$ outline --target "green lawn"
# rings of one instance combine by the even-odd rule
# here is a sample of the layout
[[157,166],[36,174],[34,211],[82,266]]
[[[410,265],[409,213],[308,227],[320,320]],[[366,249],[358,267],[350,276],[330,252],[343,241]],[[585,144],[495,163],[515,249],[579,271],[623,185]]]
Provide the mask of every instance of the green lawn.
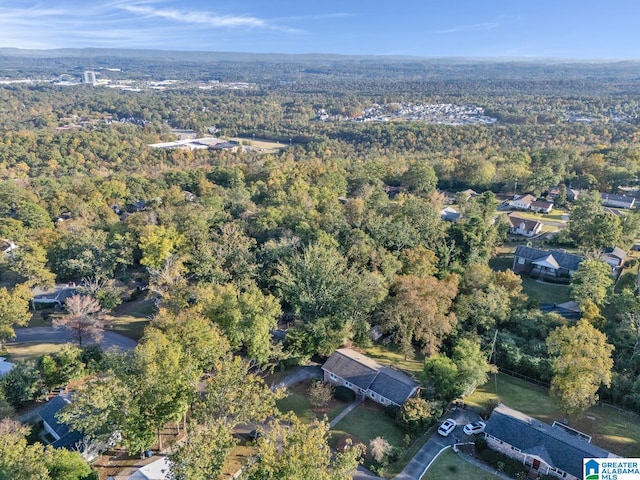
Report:
[[[546,389],[503,374],[498,374],[483,386],[478,388],[471,396],[465,399],[466,403],[483,410],[490,402],[500,401],[508,406],[547,423],[552,423],[556,420],[563,421],[564,416],[554,405]],[[606,406],[597,406],[589,409],[582,418],[571,420],[570,425],[578,430],[593,436],[593,443],[614,453],[627,457],[640,457],[640,417],[632,413],[622,411]]]
[[441,453],[427,471],[421,478],[421,480],[439,480],[462,479],[485,480],[494,480],[500,478],[466,461],[450,449]]
[[475,390],[473,394],[465,399],[465,403],[475,407],[483,409],[491,402],[501,401],[510,407],[549,423],[553,422],[559,413],[549,396],[546,388],[532,384],[504,374],[499,374],[490,378],[489,382]]
[[540,303],[555,304],[561,304],[570,300],[569,293],[569,288],[567,285],[563,285],[539,282],[523,275],[522,278],[523,291],[530,299],[539,301]]
[[62,343],[9,343],[5,345],[8,358],[11,362],[21,362],[38,359],[41,356],[47,354],[52,354],[58,352],[64,344]]
[[305,423],[310,423],[316,418],[316,414],[312,410],[309,402],[303,394],[290,390],[288,392],[288,396],[276,402],[278,408],[282,413],[291,412],[295,413],[296,416]]
[[423,370],[424,362],[424,355],[418,352],[413,359],[405,359],[395,346],[389,345],[384,345],[376,343],[371,347],[364,349],[364,353],[369,357],[374,359],[380,363],[385,365],[389,365],[416,374]]
[[369,442],[376,437],[381,436],[393,446],[402,446],[405,433],[394,420],[385,413],[383,409],[369,403],[365,403],[354,410],[338,423],[331,431],[332,437],[331,441],[335,444],[341,436],[346,434],[354,436],[361,442],[368,446]]
[[334,418],[349,405],[334,398],[326,408],[318,410],[314,412],[305,394],[305,390],[308,386],[308,382],[304,382],[294,386],[287,390],[288,396],[275,402],[281,413],[293,412],[301,420],[305,423],[309,423],[316,419],[322,419],[326,416],[329,421]]
[[137,341],[141,339],[146,326],[155,312],[156,308],[152,299],[141,299],[131,302],[127,302],[120,305],[107,317],[110,323],[111,330]]
[[506,253],[499,256],[492,257],[489,261],[489,266],[495,271],[503,271],[510,270],[513,265],[513,251],[510,255]]
[[535,220],[542,222],[547,221],[551,222],[566,223],[566,220],[563,220],[563,215],[567,215],[569,213],[566,211],[557,209],[553,209],[550,213],[546,214],[524,211],[516,210],[514,214],[523,218]]

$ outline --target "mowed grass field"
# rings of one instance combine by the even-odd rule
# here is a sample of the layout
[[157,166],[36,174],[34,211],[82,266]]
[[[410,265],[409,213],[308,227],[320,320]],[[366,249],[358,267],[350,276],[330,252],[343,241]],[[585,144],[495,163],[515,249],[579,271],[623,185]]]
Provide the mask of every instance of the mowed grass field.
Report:
[[[465,400],[466,403],[479,409],[483,409],[493,402],[499,401],[508,406],[547,423],[551,424],[556,421],[564,422],[564,416],[555,405],[549,395],[547,389],[504,374],[497,374]],[[608,406],[593,406],[580,418],[569,421],[571,427],[592,436],[594,444],[614,453],[626,457],[640,457],[640,416]]]

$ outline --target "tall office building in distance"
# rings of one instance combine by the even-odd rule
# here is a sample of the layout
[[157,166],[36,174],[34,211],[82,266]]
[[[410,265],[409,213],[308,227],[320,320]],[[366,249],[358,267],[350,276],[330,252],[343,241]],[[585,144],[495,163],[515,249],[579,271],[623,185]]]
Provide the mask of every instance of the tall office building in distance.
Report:
[[93,71],[84,71],[83,74],[83,83],[88,84],[95,85],[96,83],[96,73]]

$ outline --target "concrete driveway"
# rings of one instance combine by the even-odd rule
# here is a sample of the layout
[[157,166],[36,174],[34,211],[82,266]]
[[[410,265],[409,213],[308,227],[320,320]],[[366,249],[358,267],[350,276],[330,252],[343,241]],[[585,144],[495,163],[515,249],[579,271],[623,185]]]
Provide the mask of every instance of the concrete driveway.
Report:
[[422,476],[428,466],[442,448],[458,443],[473,442],[474,437],[465,435],[462,430],[465,424],[481,420],[480,416],[473,409],[464,409],[455,407],[442,418],[451,418],[456,421],[457,426],[448,437],[444,437],[436,433],[434,433],[402,471],[394,480],[419,480]]
[[[30,343],[34,344],[41,343],[76,343],[73,334],[68,330],[63,328],[55,329],[52,327],[33,327],[29,328],[15,328],[16,338],[7,344],[18,343]],[[102,339],[99,343],[104,350],[113,347],[123,350],[132,350],[137,346],[137,342],[127,337],[111,331],[105,331]],[[93,343],[88,338],[87,344]]]

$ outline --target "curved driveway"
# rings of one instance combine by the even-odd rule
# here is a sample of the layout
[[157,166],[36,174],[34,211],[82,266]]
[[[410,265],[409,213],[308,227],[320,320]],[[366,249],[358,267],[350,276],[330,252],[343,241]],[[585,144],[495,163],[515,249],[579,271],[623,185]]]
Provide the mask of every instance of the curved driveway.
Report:
[[[63,328],[55,329],[52,327],[32,327],[30,328],[19,328],[15,329],[16,338],[7,344],[16,343],[30,343],[34,344],[39,343],[76,343],[74,336],[69,330]],[[132,350],[137,346],[137,342],[120,334],[110,331],[105,331],[102,339],[99,343],[103,349],[114,347],[124,350]]]

